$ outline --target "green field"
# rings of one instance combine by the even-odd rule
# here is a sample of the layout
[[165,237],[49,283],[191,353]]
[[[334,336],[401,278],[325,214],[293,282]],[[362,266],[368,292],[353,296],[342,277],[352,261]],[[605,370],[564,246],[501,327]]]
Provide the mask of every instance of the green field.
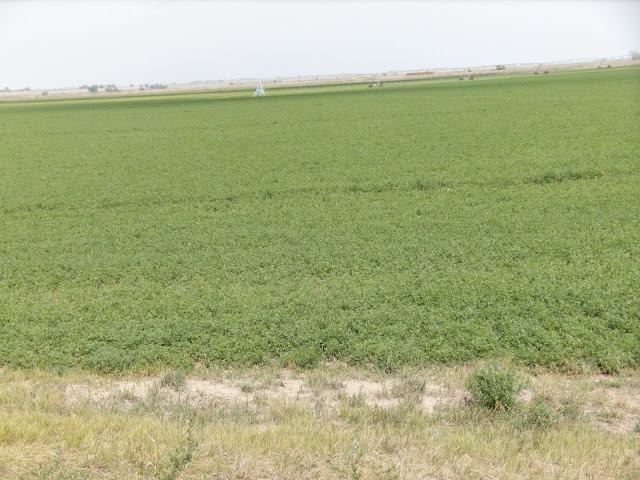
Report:
[[0,104],[0,365],[16,367],[79,368],[105,372],[187,368],[196,363],[227,365],[270,364],[307,367],[332,359],[387,369],[433,362],[459,363],[477,358],[507,358],[523,364],[575,370],[586,365],[610,372],[640,363],[640,69],[623,69],[594,72],[387,86],[383,89],[349,88],[327,92],[273,90],[268,98],[226,97],[217,94],[10,104]]

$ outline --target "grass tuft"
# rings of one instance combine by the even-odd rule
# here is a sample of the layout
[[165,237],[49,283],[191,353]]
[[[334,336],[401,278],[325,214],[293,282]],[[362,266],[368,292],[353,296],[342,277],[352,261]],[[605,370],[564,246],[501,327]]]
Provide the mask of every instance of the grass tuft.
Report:
[[176,391],[180,391],[185,388],[187,377],[186,372],[179,370],[169,370],[163,374],[160,380],[160,385],[163,387],[167,387],[172,389]]
[[538,395],[533,398],[530,404],[519,412],[516,423],[522,427],[533,428],[543,430],[551,428],[558,422],[559,418],[558,412],[554,409],[549,400],[549,399],[544,396]]

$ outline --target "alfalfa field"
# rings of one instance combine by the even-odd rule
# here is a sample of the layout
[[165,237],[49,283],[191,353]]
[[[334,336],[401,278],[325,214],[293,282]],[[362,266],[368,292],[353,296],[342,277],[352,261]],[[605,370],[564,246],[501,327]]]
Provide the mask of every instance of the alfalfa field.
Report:
[[476,359],[506,359],[517,364],[570,371],[586,367],[608,373],[640,365],[640,70],[628,69],[456,82],[390,84],[374,89],[354,87],[324,91],[273,90],[261,98],[209,94],[0,104],[0,364],[6,367],[148,373],[167,367],[267,365],[307,368],[333,361],[388,370],[428,364],[458,364]]

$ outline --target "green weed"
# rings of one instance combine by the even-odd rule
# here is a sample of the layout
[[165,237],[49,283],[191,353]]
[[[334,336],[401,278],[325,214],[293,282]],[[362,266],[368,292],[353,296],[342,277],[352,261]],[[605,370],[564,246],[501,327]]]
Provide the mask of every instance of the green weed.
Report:
[[515,407],[518,393],[522,390],[523,387],[516,374],[512,371],[502,369],[494,367],[480,369],[474,372],[470,375],[467,381],[467,387],[471,395],[472,400],[479,406],[492,410],[511,410]]

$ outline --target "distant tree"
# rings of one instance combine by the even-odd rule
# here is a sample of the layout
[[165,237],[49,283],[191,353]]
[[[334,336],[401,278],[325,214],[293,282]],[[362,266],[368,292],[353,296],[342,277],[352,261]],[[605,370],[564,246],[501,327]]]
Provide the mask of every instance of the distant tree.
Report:
[[43,91],[42,94],[42,96],[48,96],[48,91]]
[[630,53],[633,60],[640,60],[640,51],[636,50],[632,50]]
[[30,86],[29,88],[28,86],[24,88],[23,91],[31,91]]
[[504,65],[497,65],[496,69],[499,70],[506,70],[506,66]]
[[105,89],[106,92],[117,92],[119,91],[117,87],[114,85],[108,85]]
[[98,92],[98,85],[91,85],[93,86],[89,86],[88,89],[89,92],[94,93]]
[[3,87],[5,88],[3,90],[7,92],[11,90],[7,87]]

